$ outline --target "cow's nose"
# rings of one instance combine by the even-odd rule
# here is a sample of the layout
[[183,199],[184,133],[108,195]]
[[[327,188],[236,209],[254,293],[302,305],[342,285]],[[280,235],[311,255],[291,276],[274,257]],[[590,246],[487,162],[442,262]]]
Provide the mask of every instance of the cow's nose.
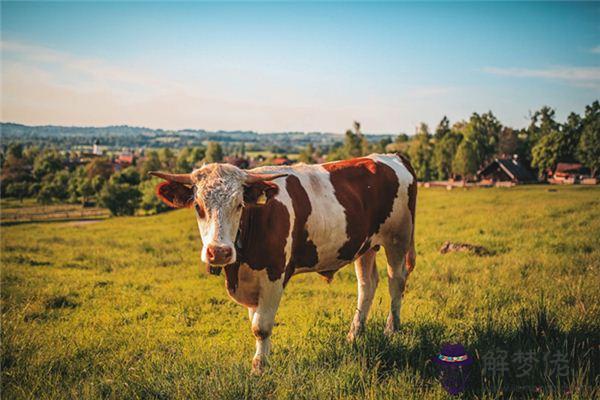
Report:
[[210,263],[219,265],[223,264],[227,264],[231,259],[233,251],[231,247],[229,246],[209,245],[207,248],[207,258]]

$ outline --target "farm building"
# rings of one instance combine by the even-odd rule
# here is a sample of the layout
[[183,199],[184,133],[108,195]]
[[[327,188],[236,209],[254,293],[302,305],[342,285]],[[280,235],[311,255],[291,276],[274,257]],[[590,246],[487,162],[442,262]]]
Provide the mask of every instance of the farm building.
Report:
[[509,159],[501,159],[497,158],[477,172],[477,176],[483,183],[496,184],[500,182],[504,182],[516,184],[535,182],[536,180],[535,176],[515,158]]
[[590,170],[579,163],[558,163],[554,171],[549,175],[551,176],[549,180],[552,183],[575,183],[582,180],[590,175]]

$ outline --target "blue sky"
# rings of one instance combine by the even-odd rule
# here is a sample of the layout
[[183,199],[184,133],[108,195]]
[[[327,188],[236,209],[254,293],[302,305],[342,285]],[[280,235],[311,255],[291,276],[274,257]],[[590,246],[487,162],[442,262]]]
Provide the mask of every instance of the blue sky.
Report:
[[126,124],[161,128],[248,129],[264,132],[292,130],[342,132],[358,119],[368,133],[412,133],[421,120],[433,126],[446,114],[453,122],[490,109],[506,124],[517,127],[526,125],[529,112],[547,104],[556,108],[560,119],[572,111],[581,112],[586,104],[600,98],[600,3],[156,3],[52,3],[2,2],[2,120],[33,124],[99,125]]

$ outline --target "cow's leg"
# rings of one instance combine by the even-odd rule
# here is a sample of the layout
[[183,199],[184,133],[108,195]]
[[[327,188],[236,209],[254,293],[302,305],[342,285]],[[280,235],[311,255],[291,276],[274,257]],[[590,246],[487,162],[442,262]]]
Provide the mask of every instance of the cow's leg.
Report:
[[371,306],[373,301],[379,278],[376,266],[376,252],[372,249],[370,249],[358,259],[355,262],[355,269],[357,278],[358,296],[357,308],[347,337],[349,341],[354,341],[357,336],[361,334]]
[[279,305],[283,290],[283,279],[273,282],[269,281],[265,274],[265,279],[261,281],[261,286],[258,305],[253,312],[252,321],[252,331],[256,339],[256,350],[252,364],[252,371],[256,374],[261,374],[265,368],[270,350],[270,338],[274,324],[275,315]]
[[409,250],[410,243],[405,238],[395,238],[389,242],[385,248],[387,263],[387,270],[389,287],[389,291],[391,299],[391,306],[386,325],[385,334],[389,335],[399,330],[400,324],[400,315],[402,300],[408,276],[414,264],[414,260],[407,266],[407,254]]

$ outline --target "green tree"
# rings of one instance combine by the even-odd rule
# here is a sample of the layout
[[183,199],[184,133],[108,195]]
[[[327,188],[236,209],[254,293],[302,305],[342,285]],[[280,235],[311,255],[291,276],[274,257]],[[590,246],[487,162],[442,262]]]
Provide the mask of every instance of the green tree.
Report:
[[161,164],[161,168],[168,171],[172,171],[175,170],[176,166],[176,158],[173,152],[168,148],[162,148],[158,153]]
[[299,154],[298,161],[301,162],[308,164],[312,164],[316,162],[314,157],[315,151],[314,147],[312,143],[308,143],[305,149],[302,150]]
[[460,134],[454,133],[452,131],[444,134],[435,144],[433,154],[433,163],[439,179],[447,179],[452,177],[453,167],[453,162],[456,152],[461,140]]
[[166,211],[170,208],[164,203],[160,200],[156,194],[156,186],[163,181],[157,178],[153,178],[143,181],[139,186],[139,190],[142,195],[140,204],[140,208],[150,214],[154,214]]
[[22,203],[23,199],[29,195],[29,184],[26,182],[15,182],[7,185],[6,190],[6,195],[9,197],[13,197],[17,199]]
[[594,100],[593,104],[586,107],[585,114],[583,120],[583,127],[578,145],[578,155],[581,162],[592,170],[592,176],[597,177],[600,170],[600,103]]
[[453,161],[452,168],[454,173],[461,175],[463,181],[473,177],[477,172],[478,167],[477,158],[477,145],[473,142],[467,139],[463,139],[458,147]]
[[502,126],[491,111],[480,115],[477,113],[473,113],[469,120],[461,131],[463,137],[472,143],[468,146],[473,146],[475,153],[474,160],[478,167],[482,166],[486,162],[493,158],[497,151],[498,140]]
[[445,116],[444,116],[436,128],[434,135],[434,138],[438,141],[442,139],[451,132],[449,119]]
[[38,154],[38,155],[35,159],[33,166],[33,176],[39,181],[43,179],[47,175],[49,175],[61,170],[64,168],[64,158],[58,151],[54,150],[45,150]]
[[210,141],[212,142],[208,142],[205,159],[206,162],[209,163],[221,162],[223,159],[224,155],[223,150],[221,146],[218,142],[214,142]]
[[150,179],[148,173],[152,171],[158,171],[162,169],[161,161],[157,152],[153,150],[146,152],[144,160],[141,166],[141,174],[144,179]]
[[182,173],[186,173],[191,171],[192,169],[192,164],[190,161],[190,149],[186,147],[180,150],[177,156],[176,167],[176,172]]
[[431,136],[429,132],[428,127],[425,123],[422,122],[417,133],[411,142],[408,152],[409,157],[418,179],[421,181],[429,181],[432,177],[432,171],[431,164],[432,162],[433,148],[430,142]]
[[375,147],[374,151],[382,154],[387,152],[387,146],[393,143],[391,139],[391,137],[387,136],[386,137],[380,140]]
[[[100,201],[102,205],[110,210],[111,214],[116,216],[127,215],[133,215],[140,204],[142,195],[138,187],[132,184],[135,180],[132,173],[127,172],[125,175],[120,172],[114,174],[104,186],[100,194]],[[137,180],[139,183],[139,174]]]
[[37,201],[43,204],[49,204],[55,202],[66,201],[69,197],[69,187],[70,175],[68,171],[62,170],[53,175],[47,175],[42,182],[37,197]]

